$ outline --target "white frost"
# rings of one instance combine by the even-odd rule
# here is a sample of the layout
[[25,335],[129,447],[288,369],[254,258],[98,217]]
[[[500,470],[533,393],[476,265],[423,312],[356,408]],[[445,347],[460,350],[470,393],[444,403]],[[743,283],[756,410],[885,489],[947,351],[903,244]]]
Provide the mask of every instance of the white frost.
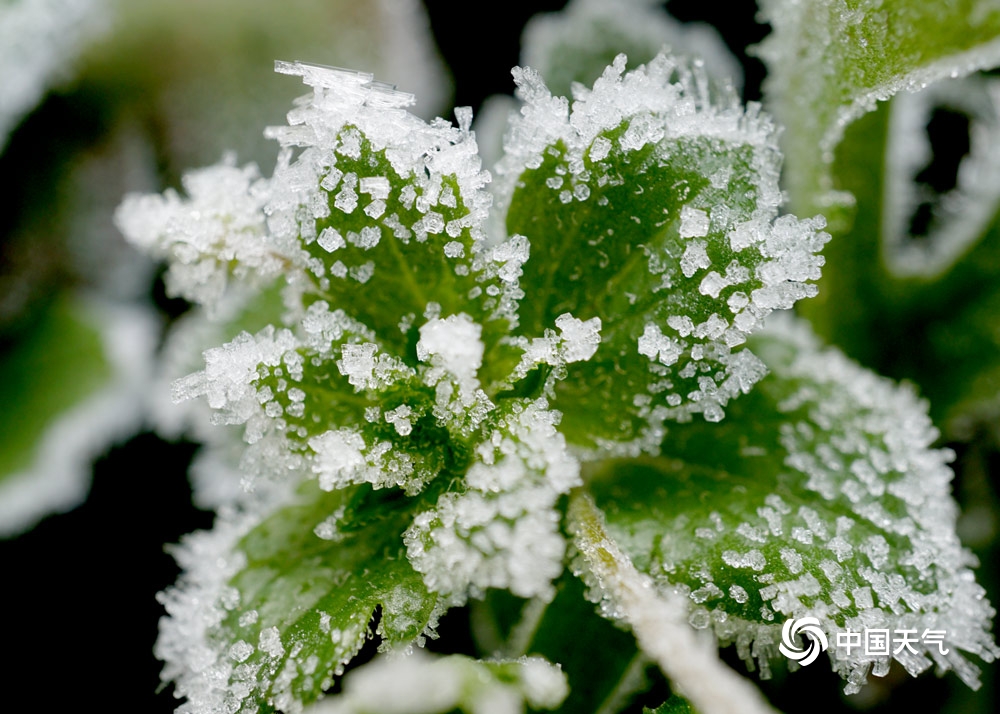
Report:
[[[523,657],[517,660],[495,660],[483,662],[459,655],[433,657],[418,649],[410,655],[393,658],[381,658],[350,673],[344,678],[343,693],[326,699],[308,708],[304,714],[440,714],[455,710],[476,714],[522,714],[525,703],[534,709],[553,709],[558,707],[568,694],[567,680],[560,668],[539,657]],[[497,676],[502,669],[504,677]]]
[[467,315],[460,314],[441,319],[433,319],[420,327],[420,339],[417,345],[417,357],[423,361],[433,361],[439,364],[458,379],[463,386],[477,384],[475,376],[482,363],[484,347],[480,339],[482,328]]
[[679,229],[679,234],[682,238],[701,237],[708,235],[709,225],[709,219],[708,215],[705,211],[685,205],[681,211],[681,221]]
[[555,507],[558,498],[580,482],[578,462],[569,453],[564,439],[555,428],[559,415],[547,409],[544,401],[518,405],[477,448],[479,460],[466,473],[467,493],[444,493],[433,509],[418,515],[405,536],[409,559],[430,590],[448,596],[453,604],[461,604],[470,593],[479,596],[489,588],[506,588],[521,597],[551,598],[554,593],[552,582],[562,572],[565,544],[559,530],[560,517]]

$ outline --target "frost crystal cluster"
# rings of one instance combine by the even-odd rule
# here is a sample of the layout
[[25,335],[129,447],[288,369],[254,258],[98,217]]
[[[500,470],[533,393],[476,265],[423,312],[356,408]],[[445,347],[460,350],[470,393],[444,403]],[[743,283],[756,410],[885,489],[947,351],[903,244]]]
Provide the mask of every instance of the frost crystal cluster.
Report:
[[[816,616],[829,637],[845,628],[942,629],[947,656],[928,648],[893,655],[914,675],[935,664],[975,686],[978,673],[967,654],[990,660],[999,653],[988,630],[993,612],[969,570],[974,561],[955,536],[956,509],[948,494],[951,451],[932,448],[938,434],[918,397],[820,345],[803,321],[772,314],[818,294],[826,220],[783,215],[776,124],[756,105],[741,106],[729,84],[696,61],[662,53],[632,70],[622,53],[591,83],[572,82],[572,99],[551,92],[539,71],[515,67],[519,112],[511,117],[494,174],[482,168],[470,109],[427,123],[407,111],[414,98],[363,73],[279,61],[277,71],[298,76],[311,88],[288,115],[288,125],[266,130],[282,146],[271,178],[229,160],[185,176],[184,194],[130,195],[116,218],[130,241],[169,263],[168,288],[199,307],[166,346],[183,423],[208,443],[196,467],[197,498],[220,509],[216,529],[189,536],[176,552],[185,573],[161,598],[168,612],[156,649],[188,712],[299,711],[322,696],[372,635],[392,657],[346,674],[342,693],[317,706],[318,711],[397,711],[412,690],[429,711],[486,711],[467,682],[493,693],[499,711],[577,706],[572,654],[553,644],[576,626],[559,618],[579,574],[606,617],[623,621],[681,691],[706,712],[764,709],[766,704],[730,672],[713,692],[695,670],[722,666],[690,629],[709,630],[768,675],[786,618]],[[488,662],[453,656],[431,661],[412,651],[435,635],[440,616],[469,603],[496,626]],[[888,671],[890,658],[830,651],[849,691]],[[557,22],[539,34],[542,51],[560,46]],[[690,658],[664,641],[700,643]],[[573,12],[599,14],[596,4],[580,2]],[[508,626],[513,601],[522,623]]]

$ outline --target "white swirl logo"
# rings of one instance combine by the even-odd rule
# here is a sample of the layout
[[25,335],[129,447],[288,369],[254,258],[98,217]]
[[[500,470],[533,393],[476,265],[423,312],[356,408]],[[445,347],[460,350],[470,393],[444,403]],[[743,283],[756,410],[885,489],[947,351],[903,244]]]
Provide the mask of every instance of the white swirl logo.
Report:
[[[800,619],[790,619],[785,622],[782,629],[782,641],[779,645],[779,651],[785,656],[797,662],[802,666],[806,666],[814,662],[822,651],[826,651],[828,647],[828,640],[821,628],[819,620],[814,617],[805,617]],[[801,634],[807,636],[809,644],[805,649],[800,649],[793,638]]]

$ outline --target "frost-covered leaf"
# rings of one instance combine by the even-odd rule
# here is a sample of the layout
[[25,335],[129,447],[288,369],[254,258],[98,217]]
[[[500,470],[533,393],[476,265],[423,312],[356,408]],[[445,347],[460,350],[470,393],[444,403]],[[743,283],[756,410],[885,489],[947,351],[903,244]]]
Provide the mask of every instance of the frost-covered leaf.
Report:
[[[750,394],[736,402],[724,423],[713,426],[697,423],[670,427],[658,458],[610,463],[597,469],[588,483],[615,544],[674,598],[680,593],[687,601],[687,619],[696,629],[712,629],[723,643],[735,642],[740,656],[768,671],[768,660],[776,657],[782,623],[789,617],[816,616],[832,644],[837,631],[879,628],[945,632],[941,648],[922,638],[892,655],[914,676],[935,664],[939,670],[953,669],[969,686],[978,686],[978,669],[964,657],[969,653],[989,662],[1000,653],[988,631],[993,612],[969,570],[975,561],[955,535],[956,508],[949,494],[951,452],[929,448],[937,436],[923,405],[908,387],[899,387],[860,368],[832,349],[822,349],[802,325],[778,324],[752,341],[772,373]],[[848,680],[848,691],[856,691],[870,673],[885,676],[891,658],[830,647],[833,668]]]
[[0,536],[16,535],[49,513],[69,510],[83,500],[89,488],[90,462],[110,444],[138,428],[140,416],[140,391],[148,372],[154,338],[152,320],[141,311],[87,303],[77,296],[64,295],[54,298],[33,323],[0,351],[0,369],[3,374],[1,399],[7,407],[0,412]]
[[382,608],[378,628],[385,649],[405,648],[433,631],[439,610],[438,597],[428,591],[407,560],[401,536],[415,514],[432,503],[429,493],[418,499],[400,498],[362,486],[325,493],[309,480],[289,503],[266,516],[224,517],[214,530],[188,536],[175,554],[185,571],[178,584],[160,596],[170,616],[162,622],[156,652],[167,664],[162,677],[176,682],[178,695],[187,697],[189,712],[294,710],[318,698],[371,634],[368,625],[377,607]]
[[118,227],[132,244],[156,258],[172,261],[165,279],[169,293],[206,306],[210,313],[224,296],[232,272],[235,278],[245,281],[252,277],[261,285],[274,279],[288,261],[282,250],[291,250],[286,246],[272,246],[264,241],[265,229],[264,198],[260,190],[250,191],[259,180],[256,166],[237,168],[231,155],[223,164],[184,175],[184,188],[189,198],[183,199],[172,189],[161,195],[130,195],[117,211],[115,219]]
[[[315,699],[330,682],[330,673],[352,658],[367,634],[368,620],[376,606],[381,606],[380,634],[389,649],[417,640],[445,608],[489,587],[506,588],[525,597],[545,594],[562,567],[563,543],[554,506],[557,495],[569,488],[532,462],[530,453],[498,435],[496,455],[480,448],[480,459],[461,480],[458,467],[427,484],[416,497],[345,482],[332,489],[324,478],[366,479],[366,465],[350,463],[357,451],[349,432],[343,431],[340,445],[319,445],[319,481],[306,480],[293,502],[264,518],[225,519],[213,532],[191,536],[176,555],[186,571],[177,586],[162,596],[170,617],[163,621],[156,651],[169,663],[163,678],[174,680],[194,712],[210,711],[225,702],[241,702],[251,711],[272,705],[282,709]],[[524,443],[552,438],[540,424],[526,421],[538,411],[530,408],[508,416],[509,423],[522,423]],[[266,503],[275,486],[259,482]],[[271,454],[272,464],[281,463],[280,455]]]
[[742,83],[742,70],[713,27],[699,23],[681,24],[668,15],[652,0],[624,0],[612,4],[601,0],[575,0],[560,12],[535,15],[526,26],[522,39],[521,63],[538,71],[554,95],[571,96],[574,82],[589,88],[621,52],[628,56],[631,68],[650,61],[666,46],[675,54],[702,59],[713,80],[739,87]]
[[677,689],[703,711],[724,714],[773,714],[773,710],[755,687],[720,661],[712,641],[698,636],[685,622],[686,605],[682,594],[658,590],[651,577],[640,572],[609,533],[602,513],[587,494],[579,490],[571,495],[567,513],[568,527],[578,553],[573,570],[584,577],[590,587],[590,596],[599,602],[604,616],[623,622],[632,630],[640,647],[655,661]]
[[931,402],[932,414],[950,439],[963,438],[971,423],[982,420],[995,426],[1000,398],[1000,345],[995,328],[1000,315],[1000,267],[998,167],[1000,152],[1000,83],[994,78],[981,76],[941,82],[915,95],[900,95],[848,128],[831,170],[838,186],[858,196],[853,230],[832,242],[819,298],[803,307],[820,332],[855,358],[885,374],[915,381]]
[[172,292],[202,304],[212,313],[232,282],[266,285],[280,275],[289,283],[287,323],[301,318],[306,307],[320,299],[362,321],[398,357],[413,363],[419,319],[466,312],[483,325],[485,342],[492,347],[509,328],[519,267],[527,255],[516,242],[492,250],[484,247],[482,227],[491,197],[482,189],[489,176],[481,170],[467,110],[459,110],[459,129],[440,119],[428,124],[406,111],[414,98],[361,73],[279,62],[280,72],[302,76],[315,90],[288,116],[291,125],[268,130],[285,147],[272,179],[260,178],[255,167],[238,168],[231,161],[184,176],[187,200],[170,191],[162,195],[130,196],[118,210],[117,223],[134,244],[171,262],[168,285]]
[[[507,321],[491,326],[501,308],[503,289],[500,279],[486,280],[482,227],[490,199],[483,189],[489,175],[480,171],[475,141],[467,133],[471,113],[461,113],[462,128],[456,130],[441,121],[429,127],[403,111],[391,112],[377,105],[368,117],[332,117],[342,126],[329,126],[330,108],[319,103],[310,115],[304,108],[292,118],[293,123],[305,122],[323,143],[318,151],[304,153],[291,171],[301,175],[312,168],[318,181],[314,191],[296,193],[295,202],[309,206],[315,221],[300,223],[308,267],[318,279],[318,289],[335,307],[345,307],[403,356],[415,341],[415,321],[433,306],[444,315],[466,312],[485,324],[488,333],[503,334],[508,330]],[[285,135],[290,143],[302,141],[292,129]],[[518,259],[512,256],[510,281],[515,279]],[[352,123],[363,118],[370,122],[359,128]],[[333,94],[349,91],[348,87],[333,87]]]
[[762,17],[773,26],[773,32],[758,49],[770,72],[765,87],[772,111],[785,128],[783,143],[787,162],[786,183],[791,193],[792,210],[809,212],[843,204],[848,198],[833,193],[828,171],[834,150],[848,124],[875,107],[876,102],[903,90],[916,90],[945,77],[955,77],[1000,64],[1000,8],[991,0],[957,0],[953,2],[926,2],[922,0],[863,0],[849,4],[841,0],[766,0],[761,3]]
[[353,671],[345,677],[342,694],[329,698],[309,709],[307,714],[443,714],[459,711],[471,714],[522,714],[526,704],[532,711],[556,709],[567,694],[566,679],[559,667],[539,657],[522,657],[518,659],[477,660],[461,655],[431,657],[418,651],[408,656],[390,659],[384,658]]
[[632,440],[647,447],[658,442],[663,418],[688,419],[694,412],[718,422],[729,399],[749,390],[763,374],[762,364],[742,344],[770,310],[791,307],[798,299],[814,295],[822,258],[816,255],[826,240],[822,219],[778,218],[780,161],[770,120],[753,108],[744,111],[732,97],[721,103],[709,103],[705,75],[661,54],[647,66],[623,75],[626,58],[621,54],[590,91],[580,89],[573,104],[550,93],[532,69],[514,72],[525,104],[521,117],[507,134],[506,157],[498,166],[504,182],[500,190],[508,233],[526,235],[532,256],[523,268],[522,285],[532,286],[531,297],[519,306],[520,333],[536,337],[569,314],[576,320],[600,319],[600,345],[595,356],[570,367],[567,378],[555,385],[556,402],[564,414],[563,430],[573,442],[589,446]]
[[358,484],[402,488],[409,496],[444,483],[449,487],[432,509],[421,513],[406,534],[409,557],[432,591],[449,595],[455,603],[488,587],[506,587],[524,597],[546,594],[560,570],[564,544],[558,529],[557,498],[578,483],[578,467],[555,428],[559,416],[541,399],[508,398],[494,404],[478,386],[475,365],[466,358],[482,347],[471,335],[475,325],[466,315],[424,323],[416,350],[423,360],[415,370],[382,350],[363,326],[315,302],[303,320],[303,337],[270,326],[253,337],[244,333],[228,344],[206,352],[206,369],[177,382],[180,397],[206,396],[219,424],[246,424],[246,439],[251,443],[240,463],[246,480],[266,482],[309,473],[325,492]]

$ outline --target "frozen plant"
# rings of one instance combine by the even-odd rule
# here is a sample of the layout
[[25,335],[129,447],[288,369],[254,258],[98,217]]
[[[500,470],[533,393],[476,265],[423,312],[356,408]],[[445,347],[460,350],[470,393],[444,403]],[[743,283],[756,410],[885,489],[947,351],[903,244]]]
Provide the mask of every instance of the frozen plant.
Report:
[[[231,160],[186,175],[185,194],[130,195],[117,212],[118,225],[133,243],[169,263],[168,289],[200,306],[165,351],[178,369],[204,349],[202,364],[172,384],[185,421],[209,442],[197,465],[196,498],[219,509],[215,529],[190,535],[175,552],[184,574],[161,598],[167,610],[156,649],[187,713],[299,711],[321,699],[374,635],[385,657],[345,675],[342,692],[316,705],[315,711],[622,711],[645,686],[646,657],[658,664],[676,692],[702,713],[767,711],[765,698],[717,659],[716,644],[735,643],[739,656],[768,676],[787,620],[809,617],[831,643],[844,631],[932,632],[886,654],[831,646],[828,660],[852,693],[896,662],[914,676],[934,666],[976,688],[982,662],[1000,655],[989,629],[994,612],[970,570],[976,559],[958,542],[948,451],[913,388],[876,375],[821,342],[790,308],[817,296],[829,210],[835,240],[876,240],[880,227],[863,194],[851,198],[836,150],[858,141],[848,124],[898,91],[1000,64],[1000,9],[991,3],[856,3],[771,1],[763,8],[776,29],[759,51],[773,69],[766,91],[785,130],[792,204],[805,218],[784,213],[776,122],[757,105],[741,106],[726,78],[706,70],[728,66],[659,52],[630,69],[627,54],[617,54],[597,78],[571,77],[571,98],[552,93],[538,70],[514,68],[520,110],[511,116],[495,171],[483,171],[469,109],[426,123],[407,111],[414,98],[365,74],[293,62],[276,65],[311,88],[281,126],[266,131],[282,148],[272,177]],[[431,660],[417,653],[454,608],[471,620],[481,660],[458,653]],[[567,46],[559,32],[577,32],[601,6],[580,1],[537,38],[536,57]],[[621,15],[623,50],[647,50],[650,7],[635,1]],[[925,261],[945,264],[962,251],[931,244]],[[973,203],[999,195],[960,183]],[[583,65],[603,46],[575,44]],[[975,151],[996,151],[988,130]]]
[[[84,500],[91,484],[91,462],[117,440],[132,436],[143,423],[143,397],[152,376],[157,321],[145,298],[153,282],[153,263],[126,244],[112,224],[113,213],[125,192],[160,190],[189,165],[217,160],[224,151],[238,149],[242,157],[274,162],[271,146],[261,135],[260,124],[280,119],[298,90],[289,82],[246,90],[277,56],[299,51],[322,63],[372,66],[421,92],[421,111],[430,116],[442,106],[448,85],[426,28],[426,18],[417,0],[294,0],[281,4],[260,0],[2,0],[0,8],[0,152],[4,175],[20,177],[7,183],[5,218],[0,226],[0,371],[6,375],[5,401],[16,405],[0,417],[0,539],[18,536],[49,514],[74,508]],[[357,14],[354,22],[343,21],[349,7]]]

